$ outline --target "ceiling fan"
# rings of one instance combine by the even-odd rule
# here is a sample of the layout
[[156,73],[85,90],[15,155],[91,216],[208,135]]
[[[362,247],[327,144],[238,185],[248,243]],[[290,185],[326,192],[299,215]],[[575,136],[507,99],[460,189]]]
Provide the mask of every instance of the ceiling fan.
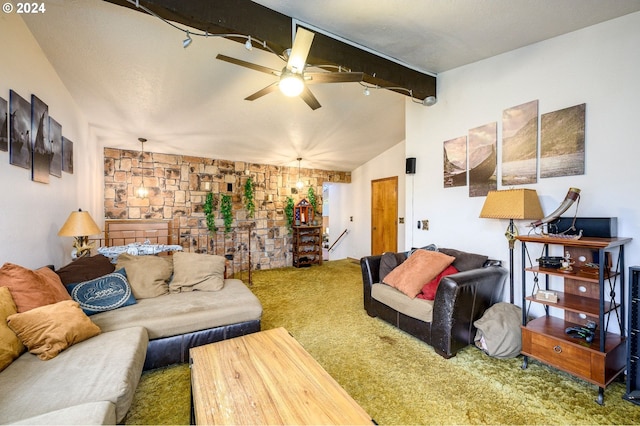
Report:
[[253,101],[279,88],[283,94],[291,97],[299,95],[312,110],[322,107],[307,86],[309,84],[355,82],[362,81],[364,74],[360,72],[306,72],[305,69],[307,65],[306,61],[315,34],[303,28],[298,27],[294,41],[288,57],[286,66],[280,71],[267,67],[220,54],[216,55],[217,59],[276,76],[280,79],[245,98],[245,100]]

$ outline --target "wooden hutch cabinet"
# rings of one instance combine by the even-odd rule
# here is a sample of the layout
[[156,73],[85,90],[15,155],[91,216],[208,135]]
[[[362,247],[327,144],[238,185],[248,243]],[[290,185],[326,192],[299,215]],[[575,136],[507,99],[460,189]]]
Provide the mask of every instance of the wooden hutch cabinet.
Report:
[[[604,404],[604,388],[624,371],[626,364],[626,350],[624,272],[624,246],[632,238],[590,238],[570,239],[541,236],[517,236],[522,244],[522,340],[523,368],[527,368],[529,356],[600,387],[596,402]],[[572,263],[568,269],[532,265],[527,245],[534,243],[542,246],[540,257],[549,255],[549,246],[558,245],[563,247],[563,254],[570,256]],[[598,324],[592,341],[568,334],[567,327],[584,327],[589,320]],[[532,304],[541,304],[544,309],[544,316],[530,320],[529,313]],[[535,296],[540,291],[553,290],[557,295],[557,301],[546,300]],[[561,277],[563,281],[562,291],[556,291],[557,286],[550,287],[550,277]],[[527,284],[527,278],[533,277],[533,284]],[[617,330],[609,331],[611,325],[617,325]],[[539,282],[539,275],[545,279]],[[609,264],[611,258],[616,259]]]

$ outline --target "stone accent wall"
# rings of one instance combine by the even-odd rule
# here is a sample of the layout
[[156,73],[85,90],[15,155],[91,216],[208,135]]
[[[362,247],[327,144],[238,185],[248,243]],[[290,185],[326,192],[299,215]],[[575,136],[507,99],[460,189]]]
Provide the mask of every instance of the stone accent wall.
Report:
[[[307,190],[310,185],[314,187],[318,203],[318,210],[322,208],[322,183],[327,182],[351,183],[351,173],[313,169],[301,169],[301,180],[306,184],[300,195],[297,190],[298,168],[187,156],[145,152],[143,158],[140,151],[104,148],[104,167],[105,219],[160,219],[173,220],[174,232],[180,232],[181,242],[186,250],[234,255],[233,264],[234,270],[248,270],[248,245],[251,238],[251,269],[265,269],[292,266],[291,239],[287,228],[284,208],[287,196],[292,196],[295,203],[307,197]],[[218,232],[214,239],[208,235],[203,207],[208,192],[212,192],[219,203],[219,194],[228,194],[232,196],[234,216],[234,231],[224,235],[222,218],[216,207]],[[244,184],[250,175],[254,179],[254,200],[256,208],[254,218],[248,218],[243,203]],[[147,198],[137,198],[136,191],[142,181],[149,192]]]

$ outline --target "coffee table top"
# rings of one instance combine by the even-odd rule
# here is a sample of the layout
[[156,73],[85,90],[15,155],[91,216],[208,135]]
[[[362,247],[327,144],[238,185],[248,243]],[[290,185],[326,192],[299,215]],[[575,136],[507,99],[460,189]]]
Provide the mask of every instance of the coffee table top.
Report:
[[321,366],[306,351],[284,328],[277,328],[190,349],[193,401],[196,424],[372,424],[371,418]]

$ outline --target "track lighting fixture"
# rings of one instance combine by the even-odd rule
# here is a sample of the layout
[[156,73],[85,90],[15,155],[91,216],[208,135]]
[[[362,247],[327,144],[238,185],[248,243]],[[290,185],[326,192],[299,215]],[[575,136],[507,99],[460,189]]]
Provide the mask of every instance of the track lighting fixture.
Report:
[[252,40],[250,35],[249,34],[247,41],[245,43],[245,48],[250,51],[252,50]]
[[183,40],[182,45],[183,43],[183,48],[185,48],[189,47],[193,40],[192,39],[190,36],[190,35],[189,31],[186,31],[187,38]]
[[423,105],[428,106],[428,107],[431,106],[435,105],[437,102],[437,98],[434,96],[428,96],[422,101]]
[[365,87],[364,92],[363,92],[365,96],[369,96],[370,94],[369,88],[367,87]]

